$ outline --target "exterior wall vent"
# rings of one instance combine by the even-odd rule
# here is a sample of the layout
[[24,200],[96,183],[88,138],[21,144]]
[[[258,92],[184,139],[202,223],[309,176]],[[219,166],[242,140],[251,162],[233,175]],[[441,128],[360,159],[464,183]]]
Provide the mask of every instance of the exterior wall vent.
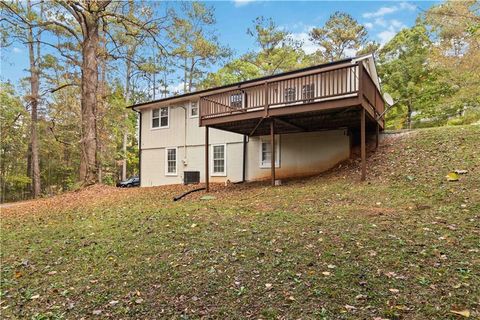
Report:
[[184,185],[192,184],[196,184],[200,183],[200,172],[198,171],[184,171]]

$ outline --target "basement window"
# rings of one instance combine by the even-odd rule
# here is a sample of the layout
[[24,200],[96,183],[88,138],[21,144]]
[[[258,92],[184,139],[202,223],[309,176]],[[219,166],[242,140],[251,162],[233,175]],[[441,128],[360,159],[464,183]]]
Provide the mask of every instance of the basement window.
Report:
[[[272,154],[270,137],[263,137],[262,139],[261,137],[260,158],[260,168],[271,168],[271,156]],[[275,167],[279,168],[280,164],[280,138],[279,136],[275,136]]]
[[162,107],[160,108],[152,109],[152,120],[151,127],[152,129],[157,128],[168,128],[169,126],[169,107]]
[[212,148],[212,163],[213,161],[212,170],[212,176],[226,176],[226,145],[224,144],[221,144],[217,145],[213,145]]
[[291,87],[289,88],[285,88],[284,95],[285,98],[285,102],[292,102],[296,100],[296,89],[295,87]]
[[168,176],[176,176],[177,174],[177,148],[166,148],[166,164],[165,166],[166,170],[165,174]]

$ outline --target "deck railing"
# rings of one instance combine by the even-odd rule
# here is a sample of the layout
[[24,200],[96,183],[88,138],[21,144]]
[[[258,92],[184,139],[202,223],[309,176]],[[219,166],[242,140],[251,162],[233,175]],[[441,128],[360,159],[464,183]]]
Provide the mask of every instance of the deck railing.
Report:
[[[292,106],[309,103],[313,103],[358,95],[360,90],[368,103],[376,110],[376,114],[383,112],[383,99],[369,74],[361,63],[351,65],[329,70],[324,70],[300,76],[293,75],[289,78],[273,81],[267,81],[262,84],[246,85],[238,88],[204,96],[200,98],[200,119],[207,119],[252,111],[265,110],[273,108]],[[292,113],[296,112],[292,108]]]

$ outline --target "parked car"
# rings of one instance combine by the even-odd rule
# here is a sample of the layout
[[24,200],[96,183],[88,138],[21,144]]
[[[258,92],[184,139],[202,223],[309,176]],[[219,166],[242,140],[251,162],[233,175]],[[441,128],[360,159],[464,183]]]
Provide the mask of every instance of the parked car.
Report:
[[135,176],[133,177],[131,177],[128,179],[127,180],[118,182],[116,186],[118,187],[125,188],[136,187],[140,186],[140,181],[139,177]]

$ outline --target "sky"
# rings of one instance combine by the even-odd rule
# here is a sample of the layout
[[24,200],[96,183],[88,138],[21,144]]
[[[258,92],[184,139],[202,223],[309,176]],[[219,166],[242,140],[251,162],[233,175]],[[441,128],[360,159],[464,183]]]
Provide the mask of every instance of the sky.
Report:
[[[234,50],[236,57],[255,49],[252,38],[246,34],[246,30],[251,26],[254,19],[259,16],[271,17],[279,26],[292,33],[295,39],[304,41],[304,49],[308,54],[314,51],[315,47],[308,39],[308,31],[315,27],[321,27],[336,10],[348,13],[367,28],[370,39],[385,45],[400,29],[413,25],[418,14],[439,2],[429,1],[267,1],[245,0],[234,0],[232,1],[208,1],[204,3],[214,7],[217,21],[216,29],[221,43],[227,45]],[[27,50],[19,44],[15,44],[7,48],[2,49],[1,54],[0,79],[4,81],[10,81],[14,83],[27,76],[28,60]],[[212,71],[219,68],[219,66],[213,66]],[[175,6],[176,4],[172,2],[168,5]]]

